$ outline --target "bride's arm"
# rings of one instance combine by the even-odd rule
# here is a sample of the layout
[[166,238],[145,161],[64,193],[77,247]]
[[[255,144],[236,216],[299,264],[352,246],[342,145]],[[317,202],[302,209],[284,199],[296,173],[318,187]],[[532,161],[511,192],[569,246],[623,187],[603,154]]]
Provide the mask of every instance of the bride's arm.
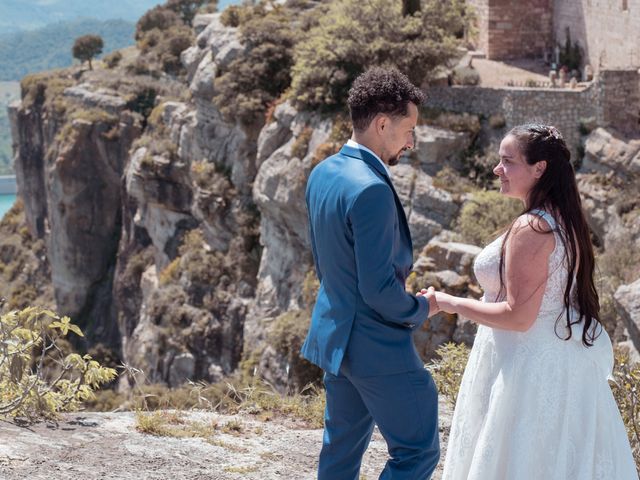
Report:
[[[538,314],[544,293],[548,275],[548,259],[555,246],[554,235],[547,233],[542,233],[532,228],[527,219],[522,217],[517,222],[507,240],[505,255],[505,278],[506,300],[493,303],[458,297],[436,291],[436,300],[440,309],[452,313],[456,313],[473,321],[490,327],[516,331],[527,331],[533,324]],[[550,229],[548,225],[541,219],[540,224],[546,232]]]

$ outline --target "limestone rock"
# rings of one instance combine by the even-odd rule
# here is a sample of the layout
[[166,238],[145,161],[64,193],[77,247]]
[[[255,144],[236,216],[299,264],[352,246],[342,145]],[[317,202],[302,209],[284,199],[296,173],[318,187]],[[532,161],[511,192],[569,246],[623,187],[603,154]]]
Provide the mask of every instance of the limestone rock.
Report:
[[640,176],[640,140],[632,140],[626,141],[616,136],[603,128],[597,128],[588,137],[585,144],[585,153],[582,166],[583,171],[592,171],[605,173],[609,171],[613,171],[628,178],[632,178]]
[[429,258],[433,261],[434,271],[450,270],[462,275],[473,276],[473,262],[475,258],[480,252],[481,248],[476,246],[454,242],[450,242],[446,243],[438,241],[431,241],[423,250],[421,255]]
[[396,166],[391,168],[393,183],[403,206],[409,223],[414,249],[420,249],[433,237],[450,226],[459,209],[459,205],[455,203],[450,193],[433,186],[432,178],[423,171],[403,162]]
[[614,298],[616,309],[624,321],[632,341],[636,350],[640,350],[640,278],[630,284],[620,286],[614,294]]
[[461,152],[470,146],[471,139],[468,133],[462,132],[456,132],[426,125],[418,125],[415,130],[415,150],[411,156],[416,159],[418,164],[422,170],[429,175],[434,175],[447,163],[456,168],[460,167],[460,163],[458,157]]
[[77,86],[64,89],[64,95],[78,100],[88,106],[101,109],[110,113],[119,113],[126,106],[126,101],[115,92],[102,89],[95,89],[87,84],[82,84]]

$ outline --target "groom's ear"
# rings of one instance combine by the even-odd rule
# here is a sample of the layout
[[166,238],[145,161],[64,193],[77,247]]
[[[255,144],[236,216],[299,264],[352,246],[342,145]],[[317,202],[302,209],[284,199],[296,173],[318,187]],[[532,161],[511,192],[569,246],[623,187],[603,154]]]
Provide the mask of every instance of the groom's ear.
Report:
[[543,160],[536,162],[535,168],[534,172],[535,178],[539,178],[543,175],[546,170],[547,166],[547,161]]
[[387,126],[388,121],[388,117],[384,115],[380,114],[374,118],[375,129],[376,128],[377,135],[382,135],[384,131]]

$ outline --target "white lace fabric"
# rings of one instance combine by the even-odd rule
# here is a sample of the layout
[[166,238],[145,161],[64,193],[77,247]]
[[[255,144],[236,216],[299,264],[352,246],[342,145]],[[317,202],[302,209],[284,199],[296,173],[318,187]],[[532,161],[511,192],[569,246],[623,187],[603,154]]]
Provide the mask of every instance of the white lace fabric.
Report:
[[[566,337],[564,295],[568,274],[563,246],[553,217],[548,212],[539,212],[554,231],[556,245],[549,258],[547,283],[539,313],[532,327],[527,332],[516,332],[479,326],[475,340],[462,381],[453,418],[442,480],[637,480],[638,476],[624,426],[607,380],[613,367],[613,354],[610,340],[604,329],[591,348],[582,344],[582,323],[573,327],[571,340],[566,341],[559,337]],[[500,290],[499,262],[503,236],[483,249],[476,259],[474,269],[478,281],[484,291],[484,301],[494,301]]]

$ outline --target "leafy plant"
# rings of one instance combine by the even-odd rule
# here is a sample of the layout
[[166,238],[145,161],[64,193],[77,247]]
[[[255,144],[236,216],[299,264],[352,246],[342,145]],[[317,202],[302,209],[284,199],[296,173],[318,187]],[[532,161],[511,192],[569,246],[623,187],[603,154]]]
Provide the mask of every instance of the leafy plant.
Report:
[[[82,337],[82,331],[70,321],[69,317],[61,317],[52,311],[36,307],[29,307],[22,310],[14,310],[0,316],[0,393],[0,415],[4,416],[25,417],[29,422],[44,418],[55,418],[60,412],[76,410],[83,401],[93,398],[93,390],[115,378],[116,374],[115,370],[103,367],[89,356],[72,353],[64,355],[60,347],[62,340],[71,332]],[[51,364],[56,368],[46,368]]]
[[569,27],[566,27],[565,36],[565,44],[560,50],[559,60],[561,65],[566,66],[570,71],[579,69],[582,64],[582,49],[577,41],[572,44],[571,39],[570,31]]
[[472,195],[471,199],[464,204],[457,221],[458,230],[464,242],[476,245],[486,245],[491,238],[502,228],[508,225],[522,211],[522,206],[518,201],[505,197],[494,191],[480,191]]
[[266,8],[266,2],[262,2],[255,6],[238,7],[227,15],[229,24],[240,24],[241,40],[245,47],[245,53],[230,63],[226,70],[215,80],[216,93],[213,101],[227,119],[240,122],[248,125],[261,124],[264,120],[268,106],[278,99],[289,86],[291,81],[290,73],[293,62],[293,48],[298,38],[294,25],[292,10],[274,4],[271,9]]
[[459,41],[455,34],[463,28],[466,19],[464,2],[457,0],[427,0],[422,2],[420,11],[404,17],[402,2],[389,2],[385,0],[374,0],[363,2],[356,0],[340,0],[331,3],[326,14],[321,16],[317,25],[313,26],[296,45],[294,54],[295,62],[292,71],[291,96],[297,105],[306,109],[343,110],[346,102],[348,91],[355,77],[371,66],[394,66],[407,75],[415,84],[420,85],[431,77],[439,66],[443,65],[456,56]]
[[618,348],[614,352],[614,362],[613,379],[610,383],[613,394],[623,419],[631,445],[636,467],[640,469],[640,393],[639,389],[640,383],[640,363],[631,363],[629,356],[628,351]]
[[451,342],[440,346],[436,349],[436,353],[440,358],[432,361],[427,367],[431,374],[436,384],[439,394],[444,395],[453,408],[455,406],[463,375],[468,359],[471,350],[464,344],[456,344]]

